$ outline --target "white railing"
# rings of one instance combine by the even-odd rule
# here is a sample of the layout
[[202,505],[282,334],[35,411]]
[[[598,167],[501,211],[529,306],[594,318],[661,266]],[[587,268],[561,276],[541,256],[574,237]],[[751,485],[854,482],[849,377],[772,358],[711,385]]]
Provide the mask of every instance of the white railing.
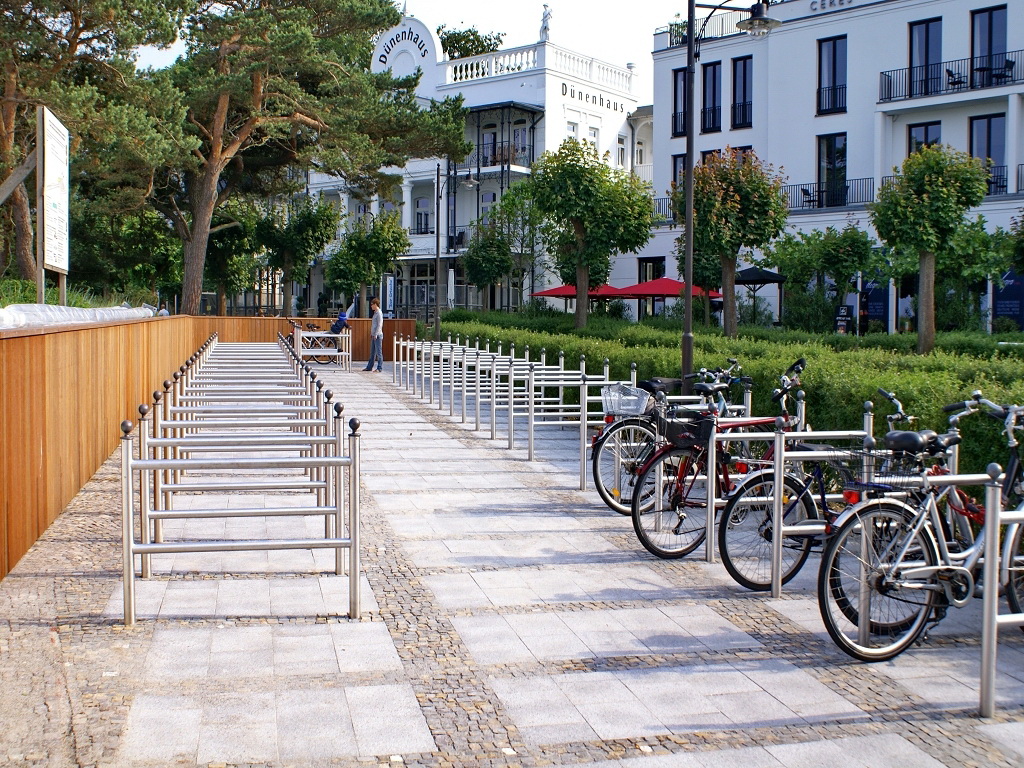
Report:
[[538,43],[533,45],[505,50],[474,57],[446,61],[445,83],[451,84],[483,79],[544,68],[585,79],[595,86],[613,88],[621,92],[633,92],[633,73],[627,69],[611,65],[594,58],[581,55],[548,43]]

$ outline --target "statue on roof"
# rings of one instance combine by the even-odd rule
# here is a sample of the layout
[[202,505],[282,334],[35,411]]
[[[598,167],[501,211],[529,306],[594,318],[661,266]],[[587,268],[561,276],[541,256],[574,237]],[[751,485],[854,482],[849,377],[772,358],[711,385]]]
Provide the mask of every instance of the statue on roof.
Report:
[[546,42],[549,40],[550,32],[550,22],[552,13],[548,5],[544,3],[543,7],[544,9],[542,17],[542,25],[541,23],[539,42]]

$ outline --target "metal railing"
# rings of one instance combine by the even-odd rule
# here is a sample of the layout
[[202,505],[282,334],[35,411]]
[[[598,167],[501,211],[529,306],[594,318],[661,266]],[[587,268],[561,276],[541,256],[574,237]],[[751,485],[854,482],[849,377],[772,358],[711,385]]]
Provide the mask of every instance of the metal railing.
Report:
[[880,72],[879,102],[887,102],[962,92],[974,89],[994,88],[1012,84],[1024,80],[1024,50],[952,60]]
[[841,182],[815,182],[786,185],[781,188],[786,196],[789,210],[804,210],[835,207],[840,207],[870,203],[875,199],[874,178],[860,178],[858,179],[846,179]]
[[[1009,186],[1008,171],[1007,166],[989,166],[989,177],[986,194],[989,196],[1010,194]],[[1017,192],[1024,191],[1024,164],[1018,166],[1017,179]],[[893,182],[899,178],[899,175],[887,175],[882,177],[882,184]]]
[[657,198],[653,199],[654,207],[655,226],[665,226],[673,224],[675,220],[675,213],[672,198]]
[[847,106],[847,86],[843,84],[821,87],[817,89],[817,114],[821,115],[846,112]]
[[517,166],[529,167],[534,159],[533,144],[520,144],[508,141],[494,143],[479,144],[460,162],[456,166],[458,170],[462,170],[500,166],[502,167]]
[[686,115],[685,111],[680,111],[672,113],[672,136],[675,137],[686,136]]
[[[335,549],[335,574],[345,573],[342,550],[349,552],[349,617],[360,616],[359,553],[359,422],[352,418],[345,457],[340,403],[331,407],[331,396],[280,334],[278,344],[218,344],[215,335],[164,383],[164,392],[154,392],[154,406],[139,406],[138,459],[133,456],[132,422],[122,422],[121,466],[124,623],[129,626],[136,622],[135,587],[135,557],[139,556],[141,579],[152,576],[152,555],[183,553],[318,549]],[[166,541],[165,519],[205,519],[318,516],[324,517],[324,538],[193,540]],[[203,508],[203,493],[268,491],[301,491],[308,504],[244,508],[215,501]],[[207,453],[268,452],[263,456],[207,458]],[[186,509],[175,504],[176,494],[193,495]],[[259,473],[258,479],[245,476],[249,471]],[[138,506],[138,538],[134,525]],[[348,470],[346,494],[344,472]]]
[[706,107],[701,109],[701,133],[721,131],[721,106]]
[[746,102],[733,103],[731,106],[731,127],[735,129],[752,127],[752,119],[753,115],[752,102],[748,101]]

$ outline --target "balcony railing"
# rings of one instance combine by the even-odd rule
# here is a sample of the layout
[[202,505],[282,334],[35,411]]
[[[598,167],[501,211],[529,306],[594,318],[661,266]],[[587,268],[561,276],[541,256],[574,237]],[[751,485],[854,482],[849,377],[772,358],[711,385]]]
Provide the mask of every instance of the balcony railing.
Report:
[[682,111],[672,113],[672,137],[686,136],[686,113]]
[[1024,164],[1019,164],[1017,168],[1017,174],[1016,189],[1018,193],[1024,193]]
[[1010,52],[947,61],[920,66],[880,72],[879,102],[887,102],[1003,86],[1024,81],[1024,49]]
[[817,114],[821,115],[825,114],[842,113],[846,112],[847,108],[846,90],[847,86],[844,84],[818,88],[817,93]]
[[794,210],[840,207],[870,203],[874,200],[874,178],[861,178],[839,181],[815,182],[782,186],[782,190],[786,196],[789,209]]
[[748,128],[752,127],[752,102],[733,103],[731,107],[731,125],[732,129]]
[[[1008,182],[1008,170],[1007,166],[991,166],[989,169],[990,173],[988,184],[987,195],[991,196],[996,195],[1004,195],[1010,193]],[[1017,179],[1017,191],[1020,192],[1024,191],[1024,164],[1018,166]],[[882,183],[883,185],[898,178],[898,175],[888,175],[882,177]]]
[[672,198],[654,198],[655,220],[655,226],[668,226],[675,222],[675,212],[672,203]]
[[721,106],[705,107],[701,111],[701,133],[716,132],[721,130]]
[[[736,23],[749,17],[749,11],[734,11],[712,16],[704,27],[700,40],[704,40],[742,34],[736,27]],[[685,22],[677,21],[656,30],[655,50],[660,50],[664,47],[678,47],[687,45],[688,38]],[[699,33],[705,19],[701,18],[697,20],[697,29]]]
[[482,144],[475,147],[457,167],[461,170],[499,166],[504,167],[514,166],[531,167],[534,158],[532,144],[517,144],[505,141],[494,144]]

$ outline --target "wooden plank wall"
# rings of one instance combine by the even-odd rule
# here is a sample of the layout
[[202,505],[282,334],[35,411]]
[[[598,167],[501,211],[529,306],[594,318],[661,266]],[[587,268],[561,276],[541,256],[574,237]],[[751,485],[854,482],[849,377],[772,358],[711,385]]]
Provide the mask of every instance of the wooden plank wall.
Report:
[[[221,341],[276,341],[278,332],[291,330],[287,322],[281,318],[209,317],[178,316],[82,326],[57,326],[40,329],[0,331],[0,579],[7,574],[116,448],[122,419],[137,419],[137,405],[151,401],[151,394],[215,331]],[[366,360],[369,349],[369,319],[352,320],[354,360]],[[385,325],[384,359],[391,359],[391,334],[414,335],[414,320],[387,321]],[[319,320],[319,324],[326,329],[334,319]]]

